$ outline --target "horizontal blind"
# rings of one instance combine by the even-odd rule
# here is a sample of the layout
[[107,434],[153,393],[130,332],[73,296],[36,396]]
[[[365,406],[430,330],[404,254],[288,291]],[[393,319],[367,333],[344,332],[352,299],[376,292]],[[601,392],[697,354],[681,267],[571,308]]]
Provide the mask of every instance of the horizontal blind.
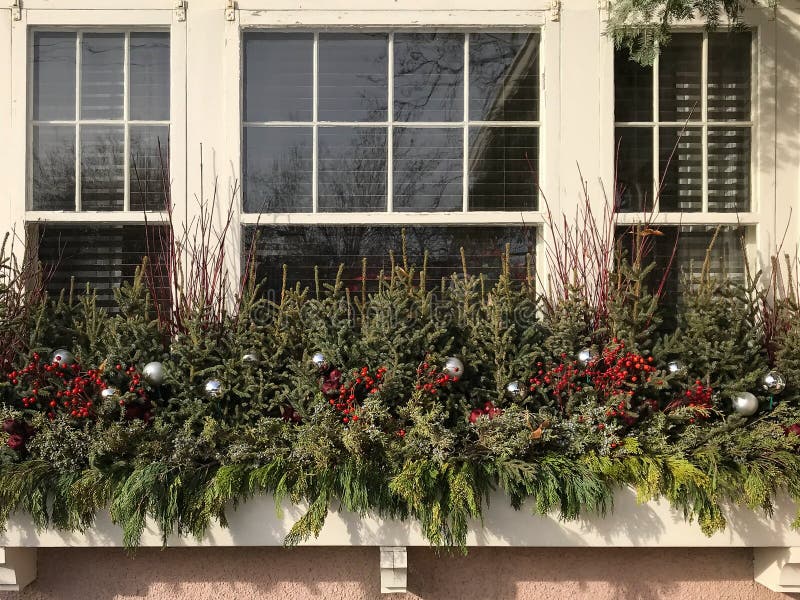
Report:
[[57,296],[62,291],[68,291],[74,279],[74,290],[78,293],[84,293],[87,284],[96,291],[99,306],[114,308],[115,304],[113,290],[126,281],[132,281],[138,268],[146,256],[149,264],[148,276],[159,302],[169,302],[170,294],[169,279],[167,275],[169,228],[161,226],[123,225],[95,225],[89,226],[71,225],[42,224],[29,226],[29,234],[38,240],[38,257],[47,280],[46,287],[51,296]]

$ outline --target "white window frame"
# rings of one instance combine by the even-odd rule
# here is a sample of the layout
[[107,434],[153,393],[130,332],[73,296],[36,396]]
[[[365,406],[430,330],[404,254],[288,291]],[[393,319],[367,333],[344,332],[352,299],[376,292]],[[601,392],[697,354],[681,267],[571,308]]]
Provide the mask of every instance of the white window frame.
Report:
[[[242,121],[242,128],[299,128],[312,130],[312,211],[285,213],[293,215],[315,213],[331,215],[334,211],[320,211],[318,206],[319,170],[319,150],[318,133],[321,128],[377,128],[387,131],[386,192],[386,211],[347,211],[349,214],[365,212],[370,216],[379,212],[417,214],[421,212],[450,215],[469,212],[469,145],[470,127],[537,129],[537,147],[540,135],[541,119],[525,121],[493,121],[473,120],[469,119],[469,93],[470,35],[477,33],[530,33],[538,36],[537,58],[541,48],[541,35],[538,29],[484,29],[476,32],[439,29],[374,31],[387,36],[387,119],[382,121],[328,121],[320,119],[318,111],[319,48],[320,30],[292,29],[313,35],[312,65],[312,121]],[[394,116],[394,40],[396,34],[405,32],[452,33],[463,35],[463,113],[461,119],[448,121],[395,121]],[[462,209],[458,211],[395,211],[393,204],[394,193],[393,182],[394,167],[393,158],[393,136],[396,129],[445,129],[462,131]],[[540,83],[537,115],[540,117],[543,103]],[[358,30],[342,28],[336,32],[347,33],[363,33],[364,29]],[[250,28],[242,32],[242,37],[249,32],[265,31],[261,28]],[[540,82],[543,76],[542,61],[538,61]],[[240,82],[240,93],[244,99],[244,77]],[[541,160],[537,155],[537,179],[540,171]],[[273,215],[282,213],[246,213],[242,214]],[[537,190],[536,194],[537,204],[541,201]],[[243,165],[240,180],[244,182]],[[242,62],[242,74],[246,70]],[[515,215],[521,211],[511,211]],[[526,212],[539,213],[535,210]]]
[[[375,0],[368,9],[341,10],[330,6],[323,0],[314,0],[301,10],[293,0],[282,0],[268,11],[263,11],[256,0],[243,0],[231,14],[226,29],[225,69],[229,80],[237,83],[227,95],[225,108],[226,152],[232,166],[227,187],[239,190],[243,168],[243,32],[248,31],[356,31],[390,33],[410,31],[425,32],[440,31],[462,33],[476,32],[529,31],[539,34],[539,67],[540,87],[538,121],[538,203],[536,211],[467,211],[466,199],[460,211],[424,212],[394,212],[388,198],[386,211],[365,212],[244,213],[241,196],[235,204],[234,227],[241,233],[242,226],[251,225],[418,225],[520,225],[533,226],[536,232],[535,266],[537,273],[544,274],[546,269],[545,230],[543,226],[547,217],[544,195],[552,188],[552,197],[548,196],[549,208],[558,214],[558,164],[548,160],[551,150],[555,156],[559,140],[558,116],[559,24],[555,18],[549,0],[509,0],[503,3],[506,10],[485,10],[485,4],[476,0],[465,0],[457,10],[443,10],[435,0],[420,0],[413,9],[398,9],[393,0]],[[241,267],[240,238],[236,235],[227,252],[228,269],[239,274]],[[468,160],[464,160],[464,190],[468,189]],[[387,196],[392,186],[390,159],[388,167]],[[460,121],[446,124],[463,128],[467,123]],[[380,126],[391,125],[390,116]],[[501,127],[505,122],[491,122]],[[391,150],[392,142],[390,137],[387,142]],[[468,70],[468,53],[465,58]]]
[[[129,209],[129,154],[126,142],[126,180],[125,211],[79,211],[29,210],[32,201],[31,192],[32,97],[33,83],[31,57],[34,31],[128,32],[149,31],[169,32],[170,38],[170,115],[169,126],[169,162],[172,204],[176,215],[182,214],[186,195],[186,63],[185,59],[186,33],[185,22],[179,20],[175,9],[160,1],[154,0],[112,2],[108,0],[92,0],[80,3],[80,10],[75,10],[75,2],[34,0],[25,4],[18,21],[12,21],[11,52],[11,74],[25,73],[24,77],[12,76],[11,144],[15,148],[13,173],[9,228],[21,239],[28,225],[39,223],[52,223],[88,225],[95,224],[141,224],[167,221],[167,211],[133,211]],[[76,176],[80,176],[79,138],[76,138]],[[105,124],[128,125],[127,112],[125,121],[97,121]],[[77,112],[76,123],[86,123]]]
[[[81,163],[81,126],[88,125],[123,127],[123,187],[123,207],[121,211],[90,211],[103,213],[110,212],[130,212],[130,181],[131,177],[130,134],[130,126],[166,126],[169,131],[171,120],[134,120],[130,118],[130,84],[129,79],[130,57],[130,33],[143,33],[152,32],[169,33],[168,28],[146,27],[121,28],[115,27],[90,29],[86,28],[44,26],[29,28],[28,93],[31,100],[28,104],[27,172],[26,204],[28,213],[34,212],[32,207],[33,197],[33,132],[35,126],[43,125],[72,126],[75,130],[75,212],[84,213],[82,206]],[[33,115],[33,99],[34,71],[32,58],[34,49],[33,44],[36,32],[55,32],[76,33],[75,118],[70,120],[34,120]],[[120,119],[84,119],[81,115],[81,88],[83,35],[88,33],[124,34],[123,94],[123,113]],[[70,211],[44,211],[45,213]],[[148,211],[158,213],[164,211]]]
[[[755,7],[744,14],[745,22],[752,31],[753,43],[751,54],[751,118],[749,122],[711,122],[706,119],[708,35],[704,35],[702,72],[703,100],[701,121],[691,121],[690,126],[703,125],[703,210],[692,212],[659,212],[655,197],[653,211],[617,213],[618,225],[635,225],[646,221],[657,225],[672,226],[706,225],[741,226],[745,233],[745,244],[752,274],[769,265],[769,258],[781,244],[791,211],[791,203],[778,198],[776,183],[776,72],[776,24],[769,10]],[[708,212],[707,185],[707,128],[709,124],[725,126],[749,124],[751,133],[751,189],[749,210],[741,212]],[[607,88],[610,95],[611,118],[612,124],[607,131],[615,131],[616,125],[624,125],[628,122],[616,122],[613,111],[614,85],[612,57],[611,80]],[[697,20],[676,26],[675,32],[703,32],[703,21]],[[654,129],[654,153],[657,147],[657,126],[667,122],[635,122]],[[658,158],[654,155],[654,186],[660,182]],[[654,68],[654,105],[657,109],[658,91],[657,70]],[[610,155],[615,156],[616,132],[607,144]],[[612,169],[609,179],[614,181]]]

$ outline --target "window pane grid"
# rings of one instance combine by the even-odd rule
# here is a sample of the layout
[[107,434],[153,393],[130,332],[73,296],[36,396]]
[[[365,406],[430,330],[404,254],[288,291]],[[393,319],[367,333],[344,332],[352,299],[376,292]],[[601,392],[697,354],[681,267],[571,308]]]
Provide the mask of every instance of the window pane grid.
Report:
[[[397,86],[402,85],[397,70],[397,60],[398,36],[404,36],[403,44],[408,45],[405,38],[419,34],[391,32],[385,35],[386,46],[385,75],[386,79],[385,110],[380,107],[382,101],[379,97],[374,109],[365,114],[376,117],[369,120],[326,120],[321,112],[320,95],[327,93],[320,85],[320,69],[325,67],[320,62],[320,49],[322,37],[330,34],[314,32],[310,60],[313,72],[312,87],[311,120],[249,120],[247,108],[242,122],[243,132],[243,209],[245,213],[281,212],[261,209],[270,206],[281,206],[285,212],[309,212],[313,213],[348,212],[384,212],[391,213],[421,210],[451,212],[450,200],[438,204],[439,208],[409,208],[407,201],[409,187],[396,178],[397,168],[398,133],[416,130],[429,130],[434,138],[443,134],[445,130],[460,130],[462,134],[461,147],[458,159],[461,160],[461,206],[457,208],[457,212],[470,212],[469,188],[470,184],[470,134],[479,128],[492,129],[529,129],[527,148],[537,153],[526,157],[533,172],[528,175],[528,199],[524,207],[510,208],[505,200],[495,208],[472,208],[472,210],[525,210],[534,212],[538,210],[538,133],[541,96],[537,87],[535,91],[535,106],[529,107],[517,98],[511,98],[518,103],[512,106],[524,109],[537,118],[529,120],[494,120],[470,119],[470,33],[441,35],[458,35],[463,51],[461,70],[462,86],[458,119],[448,120],[435,120],[424,116],[415,120],[409,119],[406,111],[400,116],[397,111],[398,103],[404,100],[397,95]],[[337,128],[346,128],[364,134],[372,130],[383,130],[381,140],[385,139],[385,150],[381,158],[386,161],[383,183],[376,182],[386,190],[378,207],[371,201],[367,207],[349,206],[344,203],[321,202],[320,197],[323,193],[320,181],[325,178],[320,166],[322,161],[321,138],[331,136],[325,132]],[[271,153],[267,147],[256,148],[253,137],[246,132],[260,129],[265,130],[281,128],[308,128],[312,133],[311,148],[306,150],[310,156],[312,165],[310,186],[312,198],[310,211],[301,206],[287,207],[285,202],[270,202],[256,197],[256,184],[261,185],[258,191],[263,193],[267,188],[275,190],[275,185],[264,186],[264,179],[285,178],[286,173],[277,168],[274,161],[268,165],[262,158]],[[527,47],[527,53],[536,66],[531,79],[539,86],[538,34],[531,31],[524,34],[526,40],[533,40],[534,47]],[[259,86],[259,81],[255,85],[244,81],[245,107],[255,105],[255,97],[247,92]],[[443,173],[436,173],[444,179],[438,187],[452,191],[453,182],[443,181],[454,174],[448,165]],[[519,151],[519,147],[492,148],[502,156]],[[364,185],[355,180],[352,183],[356,196],[362,195]],[[448,153],[447,157],[427,164],[453,164]],[[521,83],[515,87],[530,93],[531,85],[528,81],[528,90]],[[249,39],[246,32],[244,44],[246,58]],[[246,75],[254,76],[247,63],[244,68]],[[494,103],[507,101],[505,92]],[[365,96],[370,97],[376,94],[375,90],[370,88]],[[399,194],[405,198],[398,203],[395,197]],[[324,109],[331,113],[330,102]],[[507,158],[500,161],[505,168]],[[263,176],[270,169],[273,175]],[[446,112],[438,112],[439,116],[445,116]],[[280,54],[280,50],[274,49],[275,54]],[[383,77],[382,70],[376,77]],[[382,112],[386,118],[380,118]]]
[[[644,186],[646,177],[632,164],[619,164],[617,171],[624,188],[618,194],[620,211],[651,210],[655,212],[747,212],[751,210],[751,134],[753,123],[750,111],[751,79],[751,53],[744,56],[727,48],[752,51],[751,33],[719,34],[703,33],[674,34],[670,47],[657,55],[645,79],[641,78],[644,68],[619,63],[628,59],[619,52],[615,60],[616,119],[615,124],[617,144],[625,144],[624,140],[646,140],[634,132],[652,131],[651,147],[619,148],[619,163],[643,153],[651,157],[652,179]],[[636,91],[645,91],[652,99],[652,120],[640,119],[646,115],[636,97]],[[712,60],[711,36],[716,36],[717,48]],[[731,65],[746,64],[745,72],[737,71]],[[669,119],[669,114],[685,116],[684,120]],[[734,39],[723,37],[729,35],[747,36]],[[619,116],[640,117],[627,120]]]
[[[167,161],[170,118],[160,118],[169,115],[169,33],[157,31],[137,32],[124,30],[77,31],[63,33],[74,40],[74,81],[70,95],[74,95],[73,118],[42,118],[41,106],[50,107],[53,86],[35,76],[38,71],[45,72],[49,66],[37,60],[42,53],[39,49],[54,33],[36,31],[33,36],[34,88],[30,125],[33,139],[30,162],[33,173],[29,210],[38,211],[54,210],[74,212],[91,211],[128,212],[136,209],[132,198],[138,190],[149,200],[135,203],[148,210],[163,210],[164,198],[154,199],[153,189],[162,188],[155,180],[141,181],[139,171],[152,178],[161,178],[161,169],[152,168],[153,156],[132,156],[133,128],[137,133],[137,150],[143,147]],[[53,203],[37,180],[45,182],[61,171],[55,163],[56,150],[74,161],[69,202]],[[46,152],[36,144],[36,139],[55,139],[52,134],[43,134],[60,128],[72,129],[72,139],[64,142],[60,148],[48,147]],[[134,92],[131,81],[131,70],[137,62],[137,118],[132,118],[131,98]],[[132,52],[132,36],[137,39],[137,59]],[[90,183],[94,200],[85,197]],[[154,140],[142,140],[144,133],[156,136]]]

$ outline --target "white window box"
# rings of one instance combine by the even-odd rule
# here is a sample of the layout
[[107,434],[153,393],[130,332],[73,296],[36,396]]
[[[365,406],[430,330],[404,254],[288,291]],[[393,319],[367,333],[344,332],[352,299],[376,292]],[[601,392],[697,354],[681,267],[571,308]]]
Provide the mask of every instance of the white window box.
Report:
[[[746,547],[755,549],[754,580],[772,590],[782,592],[800,592],[800,531],[791,530],[790,524],[795,516],[795,507],[787,498],[778,502],[772,517],[744,508],[732,507],[726,513],[728,524],[725,530],[710,536],[704,535],[696,522],[689,522],[665,501],[638,504],[634,490],[620,490],[616,496],[613,511],[605,516],[589,516],[573,521],[559,521],[556,515],[544,517],[533,514],[528,507],[515,512],[501,492],[496,493],[484,513],[484,524],[476,523],[468,536],[467,545],[471,547],[641,547],[677,548],[682,547],[727,548]],[[94,527],[83,533],[49,530],[37,531],[30,519],[23,515],[14,516],[0,537],[0,591],[20,590],[35,578],[36,547],[122,547],[122,530],[104,513],[99,515]],[[429,545],[418,526],[411,522],[389,521],[342,512],[331,511],[319,536],[304,543],[310,546],[380,546],[383,591],[405,591],[405,547]],[[228,513],[229,528],[213,523],[204,539],[174,536],[167,539],[167,547],[191,547],[281,546],[292,525],[304,513],[304,507],[284,504],[282,517],[277,515],[272,496],[262,496],[251,499]],[[163,546],[160,532],[151,522],[144,531],[140,543],[144,548]]]

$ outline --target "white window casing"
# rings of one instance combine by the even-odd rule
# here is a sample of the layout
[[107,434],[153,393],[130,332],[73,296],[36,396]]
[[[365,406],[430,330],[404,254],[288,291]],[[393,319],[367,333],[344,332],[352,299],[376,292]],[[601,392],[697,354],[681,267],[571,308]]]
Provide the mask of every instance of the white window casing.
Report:
[[[605,12],[595,0],[564,0],[555,14],[550,0],[502,0],[491,5],[475,0],[461,0],[447,5],[431,0],[398,3],[393,0],[283,0],[267,3],[257,0],[239,0],[227,16],[224,0],[194,0],[182,10],[171,0],[25,0],[17,22],[9,9],[0,11],[0,49],[11,59],[0,62],[0,99],[0,112],[10,118],[0,119],[1,151],[6,207],[4,229],[20,232],[25,221],[142,223],[141,213],[27,211],[30,85],[28,54],[33,29],[169,29],[171,50],[170,119],[170,180],[177,224],[191,220],[195,197],[200,193],[201,145],[206,193],[217,176],[220,185],[219,220],[232,191],[239,189],[242,160],[241,36],[244,30],[261,29],[328,31],[360,29],[378,31],[431,30],[476,31],[514,28],[540,32],[539,210],[527,212],[375,213],[292,213],[265,215],[242,214],[239,197],[228,253],[229,267],[239,272],[239,225],[257,222],[263,224],[314,224],[322,217],[326,224],[374,223],[395,224],[540,224],[545,220],[543,195],[554,215],[574,216],[582,196],[580,169],[596,213],[601,216],[605,192],[613,202],[614,136],[613,44],[605,32]],[[751,225],[753,254],[762,266],[784,237],[795,244],[798,215],[788,218],[798,202],[800,151],[795,141],[800,135],[800,123],[794,111],[800,91],[790,60],[800,54],[800,20],[797,3],[793,0],[774,11],[755,7],[744,14],[754,31],[752,127],[752,201],[748,213],[665,213],[654,216],[657,224]],[[547,242],[547,227],[541,227],[536,266],[542,275],[546,267],[542,245]],[[642,215],[631,213],[619,215],[620,223],[635,223]]]

